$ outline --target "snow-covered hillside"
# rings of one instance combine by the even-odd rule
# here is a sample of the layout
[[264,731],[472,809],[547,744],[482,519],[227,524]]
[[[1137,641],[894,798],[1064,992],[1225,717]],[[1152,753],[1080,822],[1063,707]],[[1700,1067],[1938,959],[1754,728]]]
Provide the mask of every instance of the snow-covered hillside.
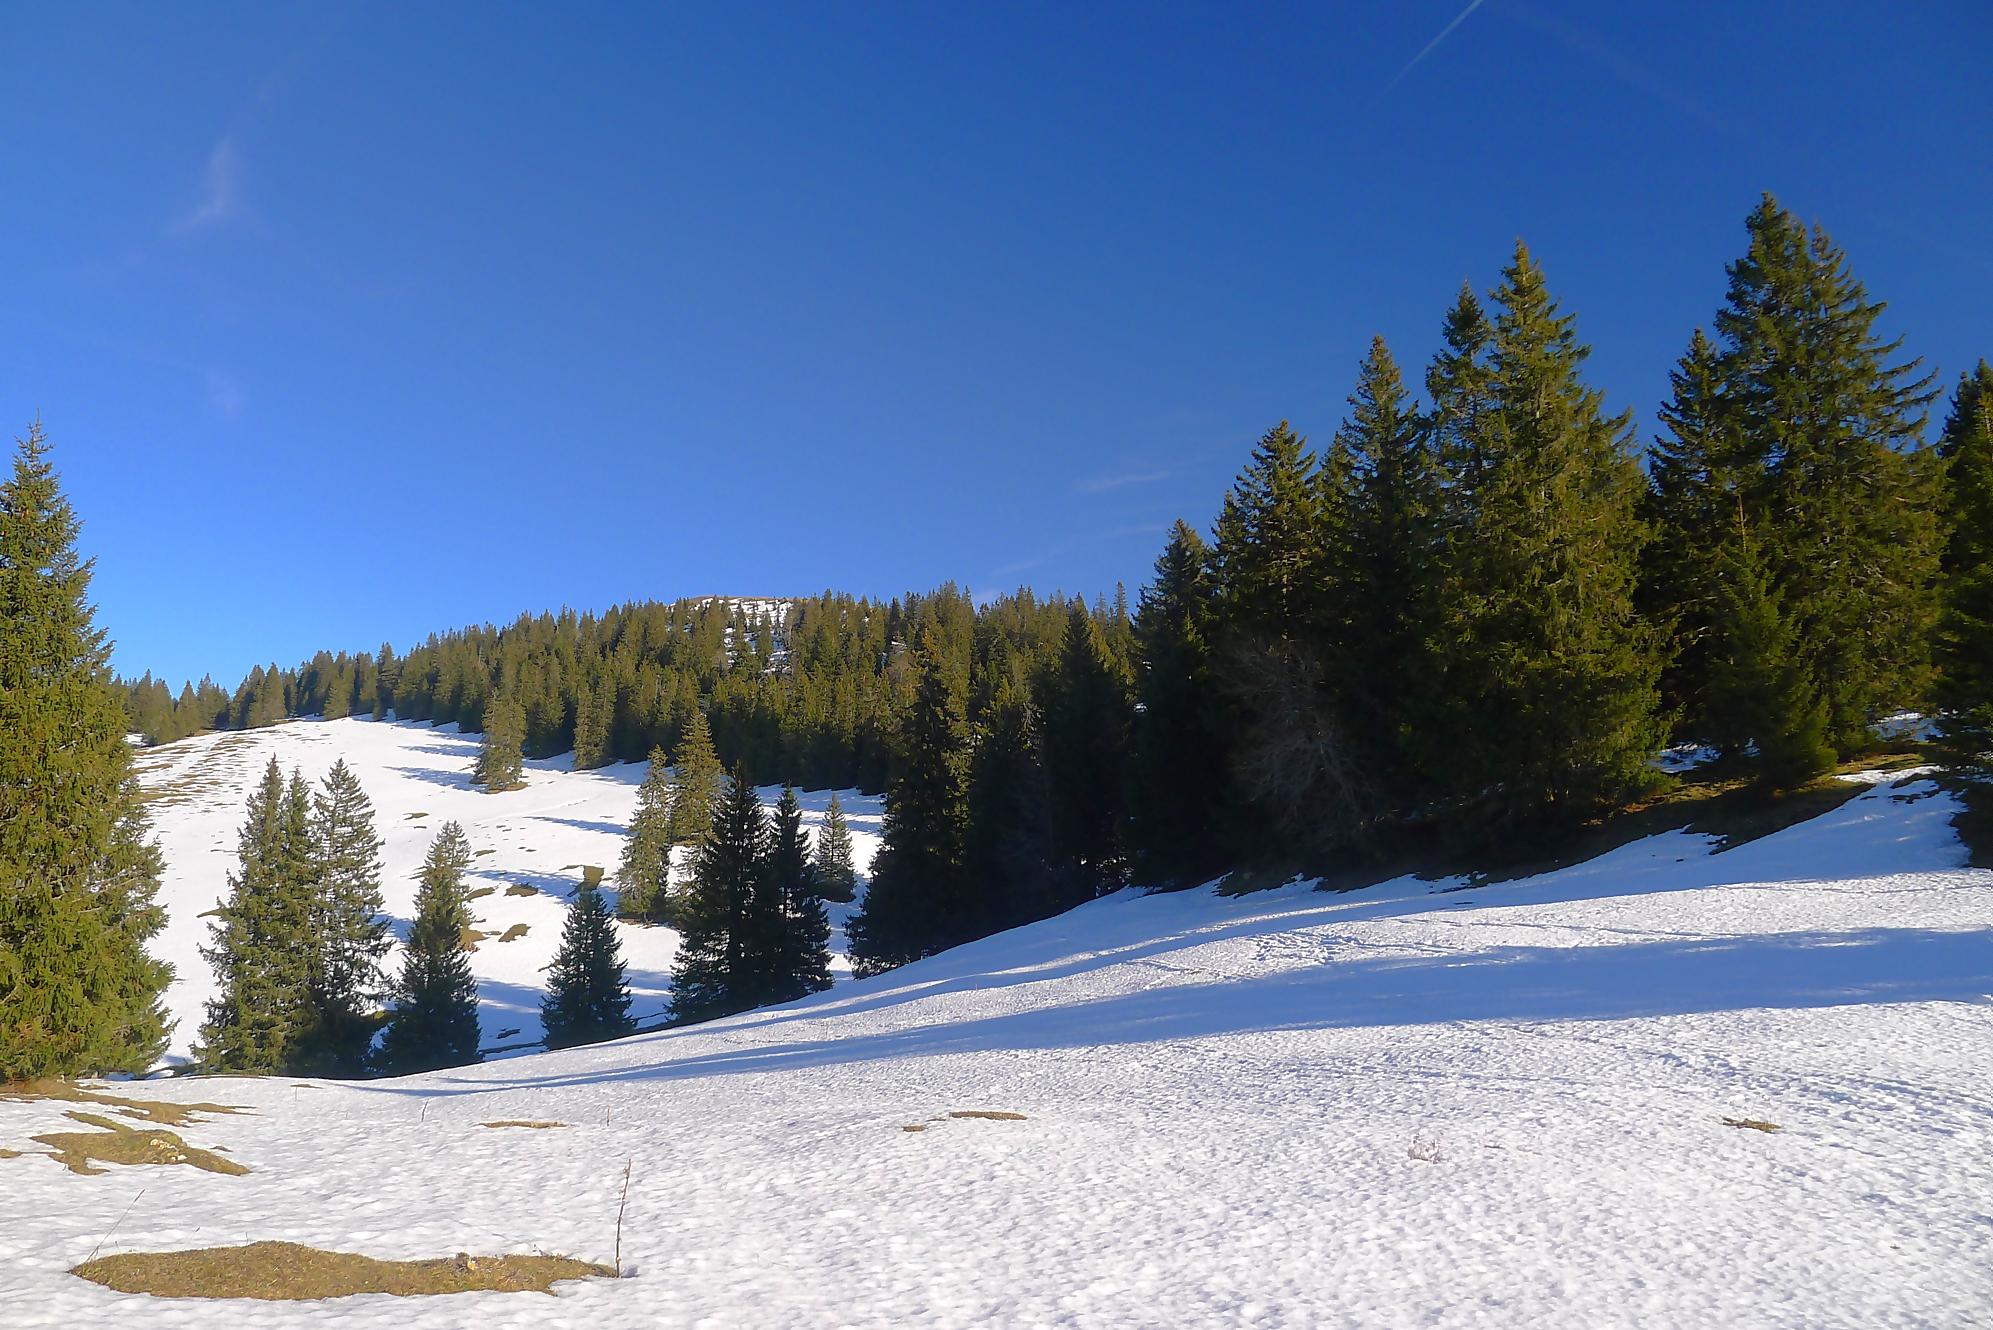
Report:
[[[252,1171],[236,1178],[164,1166],[80,1177],[35,1154],[0,1161],[0,1320],[7,1326],[910,1326],[1971,1326],[1993,1316],[1993,874],[1964,868],[1947,796],[1916,780],[1876,784],[1832,813],[1721,854],[1700,835],[1668,833],[1540,877],[1479,888],[1402,879],[1343,896],[1293,888],[1247,896],[1118,894],[1059,917],[791,1005],[696,1027],[400,1081],[349,1084],[213,1079],[156,1082],[139,1093],[253,1106],[184,1130]],[[564,1285],[555,1301],[528,1294],[213,1306],[118,1295],[64,1273],[87,1254],[281,1239],[386,1257],[543,1250],[610,1260],[625,1162],[633,1179],[622,1245],[629,1279]],[[0,1102],[0,1147],[31,1150],[65,1105]],[[541,1131],[479,1126],[511,1118],[564,1123]],[[969,1109],[1023,1114],[1021,1121],[948,1116]]]
[[[178,1022],[169,1057],[181,1061],[194,1042],[214,977],[197,950],[209,935],[206,917],[225,897],[248,793],[271,758],[315,781],[339,758],[345,760],[374,804],[377,830],[383,840],[384,896],[401,934],[412,916],[417,873],[435,832],[449,819],[462,823],[476,856],[470,887],[489,892],[471,903],[479,931],[489,934],[470,957],[478,982],[485,1045],[505,1046],[540,1040],[539,1003],[569,897],[589,864],[613,876],[645,766],[641,762],[573,773],[569,756],[527,763],[526,788],[492,796],[469,785],[479,741],[447,726],[355,720],[302,720],[264,729],[206,735],[140,754],[138,764],[166,867],[160,896],[170,923],[154,948],[177,969],[167,1002]],[[669,929],[619,925],[633,994],[632,1014],[644,1023],[661,1017],[678,935]],[[878,843],[879,799],[841,791],[861,875]],[[806,829],[819,824],[831,792],[802,794]],[[835,948],[842,949],[842,926],[850,907],[832,906]]]

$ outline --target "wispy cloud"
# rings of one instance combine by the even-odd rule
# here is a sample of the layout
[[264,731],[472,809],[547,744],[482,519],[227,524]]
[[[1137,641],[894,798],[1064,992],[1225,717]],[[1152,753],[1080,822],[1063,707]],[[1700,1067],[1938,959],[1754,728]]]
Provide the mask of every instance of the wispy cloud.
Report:
[[203,174],[201,199],[193,209],[176,219],[170,229],[176,234],[183,234],[224,224],[243,215],[244,205],[241,184],[241,161],[233,136],[220,139],[210,153]]
[[1117,473],[1080,479],[1073,484],[1076,492],[1086,494],[1103,493],[1139,485],[1157,483],[1173,478],[1177,473],[1169,470],[1149,470]]
[[991,570],[991,579],[1006,579],[1050,563],[1084,546],[1141,536],[1154,538],[1168,530],[1170,524],[1162,522],[1141,522],[1100,529],[1060,541],[1032,556],[998,566]]
[[1470,0],[1466,7],[1433,38],[1396,74],[1386,88],[1386,93],[1394,88],[1417,66],[1426,58],[1470,16],[1483,4],[1486,0]]

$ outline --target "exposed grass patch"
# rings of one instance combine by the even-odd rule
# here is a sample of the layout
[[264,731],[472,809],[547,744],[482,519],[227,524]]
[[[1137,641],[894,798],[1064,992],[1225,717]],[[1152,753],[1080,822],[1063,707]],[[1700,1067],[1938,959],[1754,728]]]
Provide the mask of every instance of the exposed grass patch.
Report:
[[496,853],[496,850],[492,848],[486,848],[475,851],[473,856],[474,858],[485,857]]
[[474,889],[466,894],[465,901],[472,901],[493,895],[496,889],[488,886]]
[[425,818],[430,815],[425,811],[413,811],[405,814],[405,820],[415,820]]
[[522,883],[518,883],[507,887],[504,894],[510,897],[520,897],[531,896],[539,894],[538,889],[530,885]]
[[460,928],[459,943],[460,948],[467,952],[474,952],[478,947],[478,943],[494,935],[471,927]]
[[1024,1114],[1009,1111],[987,1110],[951,1110],[947,1116],[956,1119],[974,1119],[1000,1121],[1018,1121],[1027,1120]]
[[1724,1117],[1721,1120],[1724,1125],[1736,1128],[1753,1130],[1766,1133],[1774,1133],[1781,1130],[1780,1125],[1761,1120]]
[[507,928],[503,934],[498,939],[501,943],[515,940],[526,935],[530,927],[524,923],[515,923]]
[[900,1130],[909,1133],[918,1133],[928,1131],[928,1126],[924,1123],[905,1124]]
[[175,1133],[161,1129],[139,1129],[93,1114],[73,1110],[64,1115],[79,1123],[101,1129],[96,1132],[48,1133],[30,1138],[49,1147],[51,1156],[75,1173],[93,1176],[109,1170],[92,1166],[98,1162],[125,1165],[186,1165],[218,1174],[243,1175],[251,1170],[208,1150],[190,1146]]
[[188,1103],[137,1099],[83,1087],[73,1082],[51,1079],[39,1079],[0,1086],[0,1100],[15,1102],[47,1100],[114,1107],[124,1116],[173,1127],[182,1127],[199,1123],[207,1116],[245,1113],[251,1111],[244,1107],[200,1102]]
[[569,1124],[557,1121],[523,1120],[496,1120],[479,1123],[482,1127],[495,1129],[504,1128],[543,1129],[564,1128]]
[[553,1293],[552,1285],[563,1280],[615,1277],[612,1268],[564,1257],[531,1255],[469,1256],[410,1261],[386,1261],[281,1242],[260,1242],[242,1246],[163,1252],[116,1254],[73,1267],[72,1274],[121,1292],[184,1298],[246,1298],[264,1300],[315,1300],[371,1293],[401,1296],[423,1296],[478,1291]]

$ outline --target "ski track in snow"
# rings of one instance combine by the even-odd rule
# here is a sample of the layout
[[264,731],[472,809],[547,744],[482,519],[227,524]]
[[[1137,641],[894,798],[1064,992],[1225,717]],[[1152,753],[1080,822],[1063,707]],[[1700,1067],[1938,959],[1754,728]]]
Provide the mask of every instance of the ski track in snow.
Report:
[[[848,1326],[1993,1326],[1993,873],[1971,870],[1949,826],[1953,803],[1926,781],[1881,779],[1834,812],[1718,855],[1708,837],[1670,832],[1534,878],[1481,887],[1401,879],[1340,896],[1293,887],[1241,897],[1123,892],[1058,917],[799,1002],[702,1026],[401,1080],[351,1084],[220,1078],[148,1083],[134,1094],[252,1105],[181,1131],[251,1167],[244,1178],[152,1167],[81,1178],[34,1154],[0,1164],[0,1326]],[[632,1169],[622,1280],[563,1284],[556,1299],[524,1294],[224,1306],[119,1295],[64,1274],[102,1239],[106,1253],[281,1239],[393,1258],[538,1249],[609,1261],[625,1160]],[[541,844],[535,814],[620,822],[636,773],[567,774],[540,763],[515,810],[489,814]],[[408,726],[285,726],[312,773],[346,752],[393,832],[400,800],[354,758],[368,742],[465,744]],[[500,870],[614,860],[610,839],[553,842]],[[0,1147],[62,1123],[62,1104],[0,1104]],[[485,796],[439,787],[430,821],[467,814]],[[231,854],[241,793],[204,834]],[[962,1108],[1024,1112],[1024,1122],[932,1118]],[[489,1131],[479,1121],[557,1119],[560,1130]],[[1775,1135],[1723,1125],[1725,1116],[1780,1124]],[[188,844],[162,808],[169,857]]]

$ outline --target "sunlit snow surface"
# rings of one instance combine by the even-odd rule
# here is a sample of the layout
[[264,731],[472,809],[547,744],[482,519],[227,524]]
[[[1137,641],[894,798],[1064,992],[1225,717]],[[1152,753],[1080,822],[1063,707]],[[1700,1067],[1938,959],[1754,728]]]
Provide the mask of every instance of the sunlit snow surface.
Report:
[[[1993,1314],[1993,874],[1963,869],[1948,797],[1919,780],[1875,783],[1833,813],[1720,855],[1700,835],[1665,834],[1538,878],[1483,887],[1401,880],[1340,897],[1296,887],[1238,898],[1130,893],[781,1009],[605,1045],[390,1083],[174,1080],[138,1092],[255,1105],[184,1131],[255,1170],[239,1179],[161,1167],[79,1178],[40,1156],[0,1160],[0,1325],[461,1326],[1972,1326]],[[630,1278],[534,1294],[217,1307],[117,1295],[67,1275],[131,1205],[106,1252],[281,1239],[393,1257],[538,1248],[608,1261],[625,1161],[634,1177],[622,1245]],[[17,1148],[61,1120],[59,1104],[0,1104],[0,1146]],[[557,1119],[559,1131],[484,1130],[497,1119]],[[962,1109],[1014,1110],[1024,1121],[933,1118]],[[1723,1125],[1724,1117],[1778,1123],[1775,1135]]]

